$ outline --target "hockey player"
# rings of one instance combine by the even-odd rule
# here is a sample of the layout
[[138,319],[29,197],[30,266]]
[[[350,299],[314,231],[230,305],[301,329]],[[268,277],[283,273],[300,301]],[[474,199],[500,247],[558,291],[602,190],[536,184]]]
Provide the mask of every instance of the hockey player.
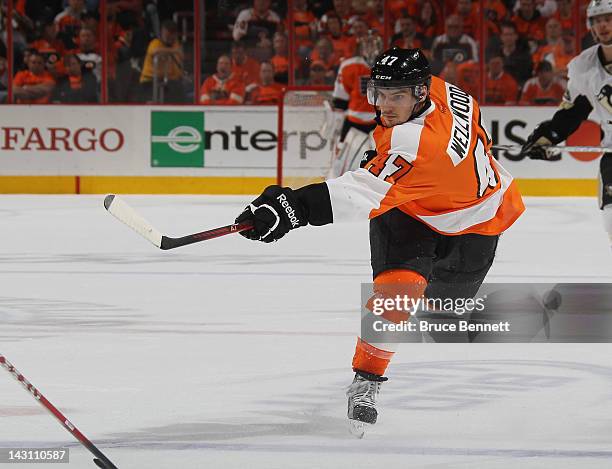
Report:
[[335,83],[333,95],[333,124],[329,126],[330,131],[327,136],[333,138],[340,127],[339,135],[333,152],[331,169],[329,177],[337,177],[349,170],[357,168],[362,154],[367,150],[372,148],[369,136],[376,125],[374,109],[368,102],[366,94],[366,86],[370,76],[370,69],[376,58],[382,50],[382,39],[378,36],[371,34],[359,39],[356,55],[343,61],[340,66]]
[[593,35],[598,43],[587,49],[571,60],[568,66],[568,85],[559,110],[553,115],[552,120],[545,121],[536,127],[523,146],[521,154],[534,159],[557,160],[559,155],[546,149],[563,141],[577,129],[582,121],[586,120],[593,110],[598,117],[604,134],[602,146],[611,150],[603,155],[600,162],[599,206],[603,214],[604,227],[608,234],[612,245],[612,0],[591,0],[587,8],[587,16]]
[[[279,186],[270,186],[237,217],[237,222],[252,221],[254,228],[240,234],[250,239],[265,242],[276,241],[293,229],[310,224],[315,226],[368,217],[370,221],[370,245],[375,294],[389,284],[409,288],[413,295],[437,298],[468,298],[474,296],[492,264],[500,234],[512,225],[525,209],[513,178],[490,154],[491,140],[483,126],[479,106],[472,97],[457,87],[431,75],[429,64],[421,50],[392,48],[379,56],[373,67],[367,87],[368,100],[376,108],[375,151],[367,152],[359,168],[322,183],[308,185],[296,190]],[[352,428],[362,435],[364,424],[373,424],[377,421],[376,398],[386,369],[394,352],[391,346],[373,345],[358,337],[352,367],[356,374],[348,392],[348,415]]]

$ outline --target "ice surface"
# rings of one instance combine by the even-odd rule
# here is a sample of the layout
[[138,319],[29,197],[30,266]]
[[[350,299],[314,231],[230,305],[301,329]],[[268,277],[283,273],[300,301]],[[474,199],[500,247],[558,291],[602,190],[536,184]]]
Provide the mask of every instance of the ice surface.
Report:
[[[380,420],[364,440],[355,440],[346,430],[344,389],[352,379],[350,366],[359,320],[360,283],[370,281],[367,223],[300,229],[279,242],[268,246],[233,235],[163,253],[106,213],[100,196],[1,196],[0,201],[0,351],[121,468],[352,468],[362,467],[485,468],[608,468],[612,466],[612,344],[405,344],[396,355],[381,393]],[[503,236],[489,281],[612,282],[612,255],[594,198],[531,198],[525,215]],[[0,369],[0,446],[71,445],[71,468],[94,468],[90,455],[4,371]],[[127,200],[165,234],[177,236],[230,223],[251,198],[234,197],[126,196]]]

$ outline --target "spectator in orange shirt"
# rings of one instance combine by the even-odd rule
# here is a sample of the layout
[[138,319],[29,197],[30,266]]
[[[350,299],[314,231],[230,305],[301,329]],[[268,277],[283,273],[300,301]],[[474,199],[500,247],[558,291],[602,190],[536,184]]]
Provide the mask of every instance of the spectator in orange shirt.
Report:
[[542,61],[544,56],[553,52],[558,47],[562,45],[561,37],[562,33],[561,23],[556,18],[549,18],[546,22],[544,43],[540,45],[536,51],[532,55],[533,63],[538,63]]
[[246,45],[241,41],[232,42],[231,50],[232,68],[231,72],[234,77],[239,80],[247,86],[258,81],[260,65],[258,61],[248,56],[246,52]]
[[[351,27],[358,19],[364,20],[367,25],[367,29],[375,34],[382,36],[384,36],[384,28],[382,18],[382,9],[379,8],[382,5],[376,0],[353,0],[351,5],[354,13],[352,17],[349,19],[348,23]],[[381,14],[379,18],[378,8]]]
[[91,71],[83,71],[82,63],[76,55],[72,54],[68,54],[63,58],[63,62],[67,71],[67,76],[61,78],[57,83],[53,92],[52,97],[52,102],[69,103],[93,103],[98,102],[97,82],[95,77]]
[[17,103],[22,104],[41,104],[48,103],[55,83],[54,79],[45,69],[45,62],[43,56],[37,52],[32,52],[28,59],[28,70],[18,72],[13,79],[13,95]]
[[564,33],[574,33],[574,18],[573,11],[572,0],[557,0],[557,11],[553,14],[552,18],[557,19],[561,24],[562,29]]
[[452,61],[447,61],[442,69],[439,74],[439,77],[445,81],[451,84],[458,86],[458,80],[456,62]]
[[338,16],[330,14],[327,19],[326,26],[327,37],[332,43],[335,54],[342,59],[347,58],[352,56],[354,48],[353,40],[345,34],[343,32],[340,18]]
[[536,68],[536,77],[529,79],[524,85],[520,102],[521,105],[559,105],[565,91],[565,83],[555,77],[552,66],[548,61],[541,61]]
[[467,61],[462,63],[458,63],[456,67],[457,79],[457,86],[472,96],[478,101],[480,101],[481,92],[480,77],[480,66],[478,62],[472,61]]
[[508,15],[508,11],[504,3],[500,0],[484,0],[484,14],[490,28],[494,28],[491,32],[497,35],[501,32],[499,26],[501,21],[505,21]]
[[40,38],[30,43],[29,47],[35,49],[42,54],[46,61],[49,55],[54,54],[63,55],[65,51],[64,43],[58,38],[58,27],[56,22],[49,21],[41,26]]
[[349,19],[353,16],[353,11],[349,0],[333,0],[333,9],[323,14],[319,22],[319,32],[324,32],[326,29],[326,24],[330,16],[334,16],[339,17],[341,21],[342,29],[343,33],[347,33],[350,28],[348,23]]
[[273,46],[274,54],[270,61],[274,68],[274,78],[276,82],[286,84],[288,83],[288,41],[286,36],[284,33],[276,32],[273,38]]
[[222,105],[237,105],[244,103],[245,91],[245,85],[237,78],[233,77],[231,70],[232,66],[230,57],[226,55],[218,57],[216,73],[205,80],[200,90],[199,104]]
[[312,49],[313,45],[314,45],[313,40],[315,38],[316,20],[317,20],[313,13],[308,9],[307,0],[294,0],[293,5],[294,3],[293,19],[294,23],[294,35],[296,47],[298,50],[303,49]]
[[86,12],[85,4],[84,0],[68,0],[68,5],[65,10],[57,15],[54,20],[57,25],[59,38],[63,41],[64,45],[67,50],[75,49],[76,45],[74,39],[77,35],[82,25],[82,17]]
[[485,86],[485,103],[489,105],[509,105],[516,104],[519,91],[518,85],[515,79],[509,74],[504,71],[504,61],[502,57],[498,55],[489,58],[488,69]]
[[542,56],[542,60],[549,62],[552,66],[556,77],[564,80],[567,79],[567,68],[570,61],[576,56],[575,47],[575,38],[571,33],[563,34],[559,45],[549,53]]
[[260,66],[260,76],[259,83],[250,85],[247,88],[247,98],[246,100],[248,104],[265,104],[272,105],[278,103],[282,94],[282,85],[274,82],[274,68],[270,62],[262,62]]
[[404,0],[387,0],[385,3],[385,7],[388,9],[391,19],[396,20],[402,17],[411,16],[413,12],[408,1]]
[[518,34],[529,42],[531,51],[533,53],[537,47],[538,41],[544,40],[545,21],[546,21],[535,7],[535,0],[519,0],[519,8],[515,15],[512,17],[512,21],[515,25]]
[[480,93],[479,66],[477,62],[471,61],[460,63],[451,60],[446,63],[439,76],[449,83],[457,86],[478,100]]
[[325,37],[321,37],[317,42],[311,56],[311,62],[320,61],[325,65],[327,72],[326,74],[331,76],[333,78],[335,75],[335,70],[339,64],[339,58],[335,53],[331,41]]
[[468,35],[480,42],[480,22],[479,5],[471,0],[457,0],[457,4],[455,12],[463,21],[463,33]]

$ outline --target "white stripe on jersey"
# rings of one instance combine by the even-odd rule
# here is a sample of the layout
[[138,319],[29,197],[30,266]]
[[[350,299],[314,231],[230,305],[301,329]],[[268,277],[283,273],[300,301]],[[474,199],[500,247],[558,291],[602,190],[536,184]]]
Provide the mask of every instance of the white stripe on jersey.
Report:
[[382,200],[393,185],[381,179],[377,178],[368,171],[362,168],[348,172],[339,177],[326,181],[330,195],[334,223],[346,221],[367,219],[371,211],[379,208]]
[[423,127],[422,123],[413,121],[409,121],[405,123],[394,127],[391,136],[390,148],[388,152],[389,155],[393,155],[398,154],[405,158],[410,163],[416,160],[421,134]]
[[430,216],[417,216],[421,220],[438,231],[451,234],[460,232],[472,226],[485,222],[494,218],[503,200],[503,196],[513,180],[513,178],[497,160],[493,160],[501,179],[501,188],[496,192],[481,202],[468,208],[456,210],[449,213]]

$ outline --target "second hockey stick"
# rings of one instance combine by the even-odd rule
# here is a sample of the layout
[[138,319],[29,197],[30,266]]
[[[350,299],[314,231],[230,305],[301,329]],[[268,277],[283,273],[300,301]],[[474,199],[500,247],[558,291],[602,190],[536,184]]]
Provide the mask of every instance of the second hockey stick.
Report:
[[[547,149],[558,151],[563,151],[580,153],[595,152],[607,152],[612,150],[608,148],[604,147],[596,146],[558,146],[552,145],[547,147]],[[494,150],[510,151],[515,150],[519,150],[523,147],[520,145],[493,145],[491,149]]]
[[0,353],[0,366],[4,367],[37,401],[57,419],[66,430],[70,433],[88,450],[95,456],[94,463],[99,467],[103,469],[118,469],[92,442],[88,439],[51,403]]
[[150,224],[150,223],[124,201],[115,195],[111,194],[106,196],[104,200],[104,205],[107,211],[120,221],[128,226],[160,249],[167,250],[239,232],[253,228],[253,224],[249,222],[229,225],[197,233],[191,234],[181,237],[173,238],[164,235]]

